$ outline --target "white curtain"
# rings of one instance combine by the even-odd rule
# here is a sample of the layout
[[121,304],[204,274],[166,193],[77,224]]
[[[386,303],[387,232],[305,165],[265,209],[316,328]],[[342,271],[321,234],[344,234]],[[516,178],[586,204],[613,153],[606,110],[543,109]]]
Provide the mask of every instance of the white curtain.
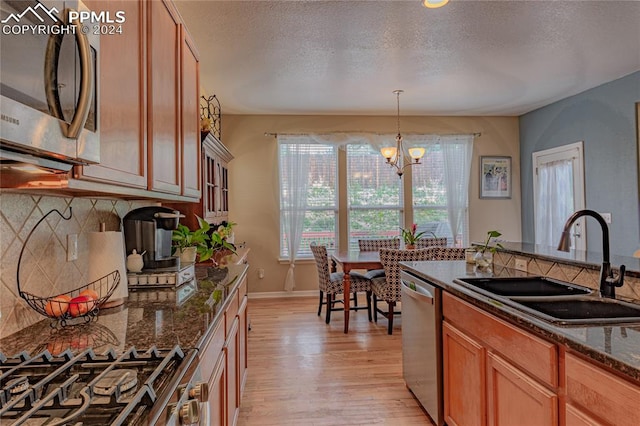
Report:
[[[547,246],[555,246],[560,240],[565,221],[574,211],[574,199],[566,195],[573,194],[573,170],[572,160],[567,159],[538,164],[538,184],[536,197],[535,228],[535,234],[536,244]],[[564,194],[559,197],[553,194]]]
[[[421,146],[426,148],[438,144],[442,145],[445,173],[445,182],[447,194],[448,221],[455,241],[458,234],[466,238],[463,226],[468,206],[468,190],[474,135],[469,134],[453,135],[421,134],[403,134],[404,147]],[[288,154],[280,158],[281,170],[285,172],[292,188],[284,188],[281,181],[281,204],[283,212],[283,231],[287,237],[290,265],[285,282],[285,290],[290,291],[295,287],[294,269],[296,255],[301,241],[305,209],[307,200],[309,159],[308,153],[292,148]],[[395,144],[395,134],[349,133],[330,133],[326,134],[277,134],[279,144],[294,145],[298,144],[331,143],[343,149],[349,143],[368,143],[378,151],[381,147]],[[467,241],[462,241],[465,246]]]
[[[463,235],[463,239],[466,234],[463,230],[463,225],[466,211],[468,207],[468,191],[474,136],[472,135],[461,135],[457,136],[442,136],[440,142],[443,155],[448,219],[455,244],[458,235]],[[469,242],[463,240],[462,243],[465,247]]]
[[280,156],[280,165],[281,175],[287,176],[287,186],[280,182],[281,194],[281,206],[283,213],[283,231],[286,236],[290,265],[285,280],[284,287],[285,291],[292,291],[295,287],[295,263],[302,236],[307,200],[309,164],[309,153],[303,145],[313,142],[305,135],[278,135],[278,144],[286,144],[288,149],[287,155]]
[[[297,134],[290,134],[282,135],[278,134],[278,139],[282,136],[304,138],[306,143],[332,144],[344,150],[348,144],[369,144],[377,151],[386,146],[395,146],[396,140],[396,134],[358,133],[359,132],[345,133],[335,132],[337,133]],[[413,146],[421,146],[426,148],[431,145],[439,143],[443,141],[471,138],[473,139],[473,135],[448,135],[404,133],[402,135],[405,150]]]

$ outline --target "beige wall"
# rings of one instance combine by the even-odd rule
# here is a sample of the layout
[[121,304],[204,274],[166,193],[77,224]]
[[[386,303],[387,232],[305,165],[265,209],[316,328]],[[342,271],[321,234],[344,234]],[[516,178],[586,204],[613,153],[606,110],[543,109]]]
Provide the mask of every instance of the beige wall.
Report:
[[[235,158],[230,164],[230,218],[239,224],[236,228],[236,242],[245,241],[250,248],[249,292],[282,292],[288,265],[278,262],[279,246],[279,208],[277,143],[275,138],[265,136],[265,132],[281,133],[312,132],[355,132],[394,133],[396,117],[364,116],[242,116],[224,115],[222,122],[222,139]],[[503,238],[514,241],[521,240],[520,203],[519,131],[517,117],[403,117],[401,119],[401,130],[406,133],[481,133],[474,145],[469,195],[470,205],[470,237],[472,241],[483,240],[488,230],[497,229],[503,233]],[[512,157],[512,199],[497,200],[479,199],[479,159],[480,155],[504,155]],[[317,290],[317,275],[314,263],[306,262],[296,266],[296,291]],[[258,269],[265,269],[264,279],[258,279]]]

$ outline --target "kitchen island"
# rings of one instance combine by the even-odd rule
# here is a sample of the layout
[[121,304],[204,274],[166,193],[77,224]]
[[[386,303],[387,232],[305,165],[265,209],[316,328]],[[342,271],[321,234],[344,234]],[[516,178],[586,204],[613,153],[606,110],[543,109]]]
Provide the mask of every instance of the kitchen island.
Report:
[[415,276],[443,289],[442,316],[444,403],[445,420],[449,424],[468,424],[483,423],[486,418],[489,424],[639,424],[638,401],[640,397],[640,324],[621,324],[569,326],[554,325],[453,281],[461,278],[522,276],[528,274],[497,265],[492,272],[480,272],[473,266],[462,261],[406,262],[402,267]]

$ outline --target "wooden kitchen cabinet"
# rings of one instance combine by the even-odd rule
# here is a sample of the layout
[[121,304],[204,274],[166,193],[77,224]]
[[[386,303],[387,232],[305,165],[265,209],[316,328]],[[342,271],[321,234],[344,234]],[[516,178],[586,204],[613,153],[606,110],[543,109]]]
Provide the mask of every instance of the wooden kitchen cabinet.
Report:
[[99,97],[100,164],[74,167],[74,179],[106,183],[143,189],[147,189],[147,165],[146,112],[145,85],[146,81],[145,50],[146,16],[145,3],[141,1],[114,0],[110,1],[98,0],[86,0],[86,5],[92,10],[105,11],[113,15],[116,11],[122,11],[127,15],[123,33],[101,37],[99,63],[100,68]]
[[148,29],[148,65],[147,69],[148,87],[148,127],[149,157],[150,165],[148,186],[150,190],[177,194],[181,194],[181,175],[180,171],[182,162],[180,140],[180,76],[179,72],[181,39],[179,15],[172,3],[166,0],[146,2],[149,10]]
[[234,158],[228,150],[213,134],[209,133],[202,139],[201,152],[201,175],[202,196],[199,202],[193,203],[170,203],[162,204],[179,211],[186,216],[180,222],[192,229],[198,229],[196,215],[213,224],[218,224],[224,221],[228,221],[229,197],[228,163]]
[[181,83],[181,151],[182,163],[181,167],[182,175],[182,195],[196,198],[200,198],[201,192],[200,132],[199,105],[199,57],[196,47],[184,25],[181,25]]
[[246,378],[248,330],[247,315],[247,278],[245,274],[233,291],[229,294],[225,308],[213,329],[209,331],[199,353],[201,374],[207,379],[209,386],[209,424],[231,426],[237,424],[241,399],[243,382]]
[[485,349],[477,342],[448,323],[443,323],[443,377],[445,385],[444,410],[446,423],[450,426],[480,426],[485,424],[486,389],[485,360]]
[[224,322],[224,318],[221,318],[205,342],[200,352],[200,369],[203,376],[208,382],[209,388],[209,416],[211,425],[226,425],[227,408],[226,399],[226,383],[227,379],[226,364],[226,356],[224,348],[226,337],[226,331]]
[[94,10],[107,11],[124,11],[127,18],[123,33],[101,38],[99,92],[100,164],[74,167],[73,178],[68,184],[71,189],[145,198],[197,201],[201,196],[202,179],[200,147],[199,102],[199,58],[197,50],[173,3],[169,0],[147,1],[116,1],[90,0],[87,5]]
[[209,421],[207,424],[211,426],[225,426],[226,424],[227,407],[226,396],[226,382],[227,378],[226,371],[226,357],[225,352],[221,351],[209,382]]
[[556,394],[538,383],[513,365],[496,354],[489,352],[487,356],[487,425],[530,425],[534,426],[541,425],[558,425],[558,398]]
[[226,357],[227,385],[226,389],[227,415],[227,425],[232,426],[236,424],[239,415],[240,399],[240,385],[239,356],[240,350],[239,321],[236,315],[232,322],[231,328],[227,337],[224,348]]
[[566,408],[567,425],[589,425],[596,424],[616,426],[636,426],[640,424],[640,386],[623,379],[600,367],[571,353],[566,353],[565,358],[566,392],[567,403]]
[[444,391],[445,419],[449,425],[536,425],[558,425],[558,351],[556,346],[483,311],[448,293],[443,294],[443,314],[445,321],[443,326]]
[[216,138],[212,134],[208,134],[203,141],[203,194],[201,210],[204,218],[208,221],[214,223],[218,223],[228,220],[229,198],[228,163],[234,158],[223,144]]

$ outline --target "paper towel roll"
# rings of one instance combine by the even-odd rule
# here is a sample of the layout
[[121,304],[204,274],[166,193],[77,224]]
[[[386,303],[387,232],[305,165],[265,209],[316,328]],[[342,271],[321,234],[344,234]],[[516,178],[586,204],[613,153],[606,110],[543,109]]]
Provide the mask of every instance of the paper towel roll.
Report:
[[116,306],[123,303],[128,296],[128,288],[126,266],[125,268],[124,244],[123,233],[114,231],[106,232],[92,232],[88,233],[88,282],[94,281],[116,270],[120,272],[120,282],[109,299],[104,306]]

